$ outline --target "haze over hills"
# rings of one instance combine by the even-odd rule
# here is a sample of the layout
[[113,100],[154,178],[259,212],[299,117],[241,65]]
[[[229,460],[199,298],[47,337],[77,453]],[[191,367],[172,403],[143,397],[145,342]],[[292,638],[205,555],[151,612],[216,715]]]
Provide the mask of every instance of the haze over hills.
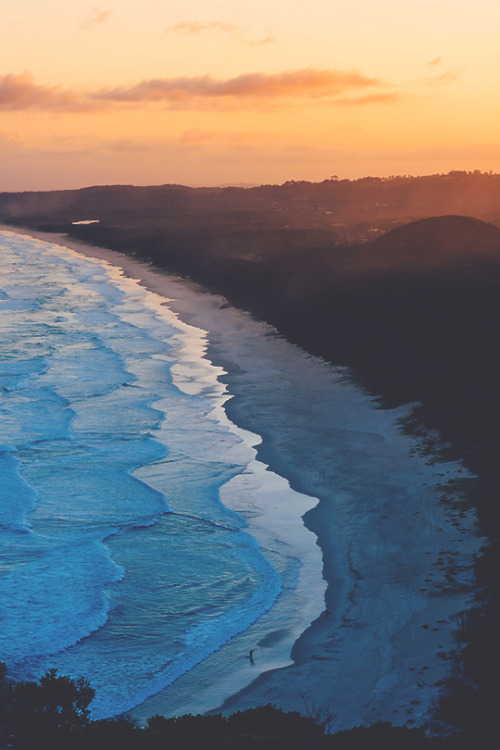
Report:
[[368,177],[354,181],[331,179],[320,183],[294,182],[250,188],[191,188],[179,185],[166,185],[150,187],[119,186],[96,186],[78,190],[0,194],[0,213],[5,220],[65,224],[81,219],[98,219],[102,222],[127,226],[141,222],[144,227],[162,224],[171,231],[192,231],[194,214],[198,227],[215,228],[225,234],[235,230],[280,229],[319,229],[331,233],[331,238],[338,242],[365,240],[396,225],[431,216],[450,214],[463,214],[500,225],[500,175],[479,173],[453,172],[445,175],[384,178]]

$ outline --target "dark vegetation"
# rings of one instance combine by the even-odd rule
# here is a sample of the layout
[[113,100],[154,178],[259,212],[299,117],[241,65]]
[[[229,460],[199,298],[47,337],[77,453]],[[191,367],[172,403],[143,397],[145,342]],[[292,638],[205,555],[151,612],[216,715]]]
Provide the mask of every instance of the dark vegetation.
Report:
[[453,172],[446,175],[384,178],[368,177],[354,181],[331,179],[320,183],[294,182],[250,188],[189,188],[178,184],[149,187],[119,186],[97,186],[78,190],[16,193],[0,193],[0,214],[5,221],[43,225],[64,226],[76,220],[98,219],[109,228],[135,229],[139,224],[153,236],[160,228],[164,236],[191,236],[217,234],[217,242],[230,251],[230,235],[247,236],[251,233],[278,230],[317,230],[328,233],[338,244],[371,238],[400,224],[431,216],[453,214],[473,216],[487,222],[500,224],[500,175],[462,172]]
[[428,739],[423,730],[392,726],[386,723],[378,723],[369,727],[361,727],[331,735],[325,734],[324,729],[311,718],[295,713],[287,713],[269,706],[235,713],[228,717],[220,715],[204,716],[184,716],[170,719],[160,716],[150,717],[146,727],[139,727],[126,717],[115,720],[89,721],[88,706],[95,692],[84,679],[74,681],[51,670],[38,682],[15,682],[6,678],[4,665],[0,663],[0,748],[19,750],[133,750],[215,750],[227,748],[242,750],[377,750],[432,750],[436,748],[455,748],[446,741]]
[[[275,325],[282,335],[331,362],[350,367],[354,378],[387,407],[414,401],[415,408],[405,427],[423,435],[439,435],[439,447],[447,456],[460,457],[479,476],[466,487],[488,541],[477,564],[478,606],[466,617],[461,634],[462,665],[440,706],[441,718],[458,728],[463,746],[487,748],[498,733],[496,712],[500,703],[500,590],[498,576],[500,565],[500,475],[498,471],[500,407],[500,228],[500,175],[460,172],[426,177],[297,183],[249,189],[193,189],[177,186],[142,188],[123,186],[45,193],[0,194],[0,220],[11,224],[64,232],[83,241],[124,252],[196,281],[226,297],[232,303]],[[360,729],[359,744],[338,747],[393,747],[389,743],[364,746]],[[73,225],[72,221],[99,218],[97,224]]]

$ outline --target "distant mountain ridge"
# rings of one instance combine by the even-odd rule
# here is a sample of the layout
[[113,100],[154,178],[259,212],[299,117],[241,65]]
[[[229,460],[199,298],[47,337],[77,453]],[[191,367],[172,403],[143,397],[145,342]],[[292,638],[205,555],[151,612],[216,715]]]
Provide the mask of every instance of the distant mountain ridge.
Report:
[[292,181],[279,185],[264,185],[257,187],[192,188],[180,185],[140,186],[123,185],[95,186],[77,190],[11,193],[0,193],[0,220],[7,222],[34,225],[70,226],[72,222],[87,219],[97,219],[112,226],[135,227],[142,221],[144,230],[153,225],[158,228],[162,224],[171,231],[191,231],[193,226],[222,233],[245,230],[319,230],[331,233],[333,241],[338,243],[366,241],[401,224],[434,216],[463,215],[500,225],[500,175],[483,173],[453,172],[446,175],[383,178],[369,177],[353,180],[328,180],[318,183]]

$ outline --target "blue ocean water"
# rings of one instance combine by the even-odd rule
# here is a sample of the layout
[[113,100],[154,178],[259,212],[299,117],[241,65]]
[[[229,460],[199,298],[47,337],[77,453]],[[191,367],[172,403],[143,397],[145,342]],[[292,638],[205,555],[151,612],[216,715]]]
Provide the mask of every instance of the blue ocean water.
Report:
[[223,390],[213,373],[193,368],[193,387],[180,388],[172,374],[186,345],[186,333],[138,286],[117,277],[104,264],[24,236],[0,232],[0,656],[14,678],[36,679],[50,667],[74,676],[85,675],[96,690],[93,717],[122,714],[166,686],[269,611],[285,586],[290,589],[297,577],[297,559],[273,565],[273,552],[263,552],[240,515],[221,504],[220,491],[232,478],[246,474],[251,456],[238,433],[216,416]]

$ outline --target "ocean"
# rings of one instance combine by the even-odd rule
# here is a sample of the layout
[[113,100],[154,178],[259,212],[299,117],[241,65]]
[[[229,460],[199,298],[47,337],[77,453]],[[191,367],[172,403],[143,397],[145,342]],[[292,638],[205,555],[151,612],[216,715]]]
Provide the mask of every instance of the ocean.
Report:
[[[272,547],[264,549],[250,532],[248,522],[221,502],[220,491],[245,497],[247,506],[258,506],[258,486],[281,481],[261,466],[261,477],[255,481],[259,468],[252,446],[259,438],[235,427],[223,414],[226,387],[217,380],[222,371],[203,358],[204,332],[182,324],[155,296],[100,262],[25,236],[2,234],[0,249],[1,368],[0,451],[0,541],[2,550],[0,655],[14,678],[35,679],[54,665],[61,673],[87,677],[97,692],[91,715],[106,718],[129,710],[189,670],[271,609],[286,589],[297,589],[301,565],[291,544],[277,532]],[[302,527],[300,516],[317,501],[296,495],[282,479],[281,491],[300,506],[295,525]],[[316,613],[322,605],[321,553],[316,553]],[[309,532],[311,546],[315,547],[315,536]]]
[[387,411],[349,382],[348,373],[309,356],[222,300],[170,281],[173,301],[152,292],[107,263],[31,237],[0,232],[0,546],[0,656],[14,679],[38,679],[48,669],[89,680],[97,693],[91,707],[93,719],[130,713],[141,721],[157,712],[169,715],[270,704],[303,711],[305,705],[334,706],[338,729],[379,720],[425,724],[457,659],[457,628],[463,611],[474,604],[474,558],[481,544],[474,514],[459,490],[469,474],[458,462],[434,461],[416,439],[402,433],[397,422],[408,410]]

